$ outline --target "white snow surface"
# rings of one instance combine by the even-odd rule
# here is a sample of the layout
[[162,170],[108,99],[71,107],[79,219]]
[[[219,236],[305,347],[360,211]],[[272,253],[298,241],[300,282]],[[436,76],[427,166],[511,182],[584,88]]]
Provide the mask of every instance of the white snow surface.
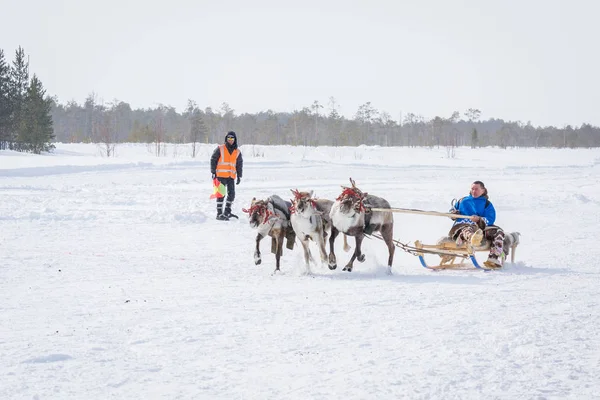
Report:
[[[0,150],[0,399],[600,399],[600,149],[536,149],[458,148],[452,159],[444,148],[242,146],[244,173],[233,207],[240,221],[217,221],[208,161],[216,144],[200,146],[198,157],[190,158],[190,145],[166,145],[159,158],[149,145],[120,144],[113,159],[104,157],[96,144],[58,144],[55,153],[38,156]],[[343,251],[341,239],[336,244],[338,270],[314,264],[306,275],[300,242],[292,251],[284,249],[280,274],[273,274],[275,263],[268,238],[261,242],[263,264],[254,265],[255,234],[241,208],[248,208],[252,199],[276,194],[290,200],[290,189],[314,190],[317,197],[335,199],[352,177],[363,191],[385,198],[395,207],[447,212],[452,198],[467,195],[472,180],[484,180],[498,214],[497,225],[522,234],[515,262],[498,271],[432,271],[421,267],[418,258],[397,248],[391,275],[386,274],[387,250],[383,241],[365,239],[363,250],[367,258],[349,273],[341,270],[351,255]],[[445,217],[394,213],[394,237],[400,241],[433,243],[447,232],[452,221]],[[310,245],[314,258],[319,260],[317,246]]]

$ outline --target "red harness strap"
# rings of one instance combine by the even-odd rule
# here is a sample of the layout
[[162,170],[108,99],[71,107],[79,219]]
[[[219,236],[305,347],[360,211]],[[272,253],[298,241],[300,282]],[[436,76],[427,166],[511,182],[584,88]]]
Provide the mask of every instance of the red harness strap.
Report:
[[289,209],[291,213],[295,213],[296,211],[295,202],[299,200],[304,199],[308,201],[315,210],[316,208],[316,199],[312,198],[310,198],[304,195],[297,189],[295,190],[291,190],[294,195],[294,199],[290,199],[292,204]]
[[250,217],[254,212],[258,212],[261,215],[265,214],[264,215],[262,224],[266,224],[270,218],[270,217],[274,215],[267,207],[267,205],[263,202],[257,202],[252,206],[248,209],[243,208],[242,211],[249,214]]
[[354,199],[358,199],[358,210],[356,211],[361,212],[366,211],[366,209],[363,203],[363,199],[361,195],[351,188],[345,188],[338,198],[336,200],[341,201],[339,200],[344,200],[348,197],[350,197]]

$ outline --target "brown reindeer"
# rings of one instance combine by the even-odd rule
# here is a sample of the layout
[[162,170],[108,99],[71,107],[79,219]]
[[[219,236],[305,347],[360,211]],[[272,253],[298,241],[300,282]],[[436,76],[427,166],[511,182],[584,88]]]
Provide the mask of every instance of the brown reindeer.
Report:
[[388,248],[389,253],[388,262],[388,274],[391,270],[395,248],[393,241],[393,212],[377,211],[371,211],[370,208],[392,208],[386,199],[364,193],[357,188],[354,181],[350,177],[351,187],[342,187],[343,191],[333,204],[330,213],[332,224],[332,231],[330,239],[329,269],[337,269],[337,262],[334,250],[334,241],[339,232],[355,237],[356,243],[355,250],[349,262],[342,270],[352,272],[354,259],[362,262],[366,259],[360,248],[365,234],[369,235],[376,231],[380,232]]
[[271,248],[271,252],[275,254],[276,262],[276,267],[275,272],[280,271],[280,260],[282,255],[284,238],[287,238],[287,249],[293,249],[295,235],[290,222],[290,209],[291,203],[284,200],[277,195],[273,195],[264,200],[257,200],[253,198],[249,209],[243,209],[249,216],[249,223],[251,227],[257,229],[256,244],[254,259],[256,265],[260,265],[262,261],[260,249],[260,241],[267,235],[272,238]]

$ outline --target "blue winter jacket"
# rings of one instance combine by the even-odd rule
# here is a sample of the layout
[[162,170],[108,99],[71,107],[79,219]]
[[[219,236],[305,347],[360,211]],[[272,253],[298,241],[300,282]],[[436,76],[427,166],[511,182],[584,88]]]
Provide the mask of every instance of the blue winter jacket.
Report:
[[[493,225],[495,221],[496,217],[495,209],[492,203],[482,196],[475,198],[469,195],[461,199],[460,199],[458,203],[454,205],[454,209],[458,210],[458,214],[471,216],[476,215],[482,217],[487,225]],[[470,219],[460,218],[455,221],[454,225],[461,223],[473,223]]]

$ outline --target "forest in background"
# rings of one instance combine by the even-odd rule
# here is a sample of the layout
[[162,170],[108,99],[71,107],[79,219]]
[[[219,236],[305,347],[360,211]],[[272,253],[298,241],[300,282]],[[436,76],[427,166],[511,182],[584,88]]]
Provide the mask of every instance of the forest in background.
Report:
[[338,101],[331,96],[325,105],[317,100],[301,109],[286,112],[264,111],[257,113],[238,113],[225,102],[217,109],[199,106],[196,101],[189,99],[185,110],[178,112],[174,107],[160,104],[153,108],[134,109],[127,102],[119,100],[106,102],[91,92],[82,105],[72,100],[63,105],[56,97],[48,95],[36,74],[29,78],[29,66],[23,49],[19,46],[12,64],[8,64],[0,48],[0,148],[38,153],[53,149],[52,142],[91,142],[101,144],[107,156],[112,155],[115,144],[125,142],[155,143],[159,149],[159,143],[192,143],[195,150],[195,143],[221,143],[227,131],[237,132],[241,144],[320,146],[349,146],[368,145],[391,146],[441,146],[451,149],[461,146],[481,147],[496,146],[503,148],[514,147],[550,147],[561,148],[600,147],[600,128],[586,123],[576,127],[533,126],[530,122],[510,121],[493,118],[481,120],[481,110],[474,108],[454,112],[450,115],[428,118],[409,112],[395,119],[387,112],[378,110],[368,101],[359,106],[351,119],[340,115]]
[[546,147],[600,147],[600,128],[587,124],[576,127],[535,127],[529,123],[491,118],[487,120],[480,120],[481,110],[469,109],[462,112],[456,111],[449,116],[438,116],[428,119],[413,113],[406,113],[400,121],[393,119],[388,113],[377,110],[369,101],[360,106],[351,120],[340,115],[335,98],[331,97],[326,107],[318,101],[301,109],[290,112],[276,112],[268,110],[254,114],[246,113],[237,114],[226,102],[217,110],[208,107],[201,109],[194,100],[188,100],[188,107],[180,114],[174,107],[162,105],[149,109],[132,109],[128,103],[116,100],[106,104],[97,100],[95,94],[90,94],[82,106],[73,101],[64,105],[54,102],[52,113],[55,134],[58,141],[65,142],[98,141],[125,142],[221,143],[227,131],[233,130],[239,134],[241,144],[258,144],[318,146],[324,145],[335,146],[377,145],[384,146],[451,146]]

